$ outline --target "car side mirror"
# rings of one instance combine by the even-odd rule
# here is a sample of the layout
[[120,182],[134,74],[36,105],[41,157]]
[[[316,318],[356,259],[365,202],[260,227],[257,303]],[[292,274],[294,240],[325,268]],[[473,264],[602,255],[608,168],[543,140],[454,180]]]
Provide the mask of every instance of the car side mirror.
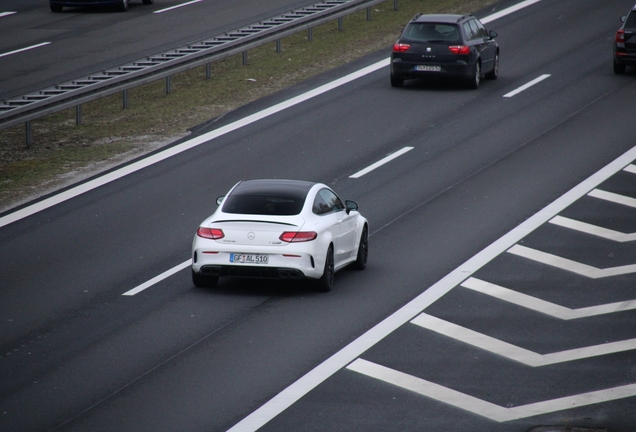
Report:
[[352,211],[357,211],[358,209],[358,205],[355,201],[347,200],[345,201],[347,214],[348,214]]
[[217,205],[221,205],[221,204],[223,201],[225,197],[226,196],[219,196],[216,200]]
[[625,16],[621,16],[620,20],[621,22],[625,22],[627,18],[626,14]]
[[489,35],[490,39],[493,39],[497,37],[498,35],[498,33],[496,31],[492,30],[490,30]]

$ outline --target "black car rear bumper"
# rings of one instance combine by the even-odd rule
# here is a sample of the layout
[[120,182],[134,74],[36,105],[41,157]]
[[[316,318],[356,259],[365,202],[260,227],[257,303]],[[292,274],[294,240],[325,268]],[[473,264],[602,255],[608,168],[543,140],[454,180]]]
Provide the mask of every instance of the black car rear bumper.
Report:
[[[475,69],[475,65],[462,60],[452,63],[421,63],[406,61],[397,58],[392,60],[391,65],[391,74],[395,77],[402,79],[429,78],[433,78],[437,77],[442,78],[469,79],[474,76]],[[441,71],[419,71],[415,69],[419,65],[437,65],[441,67]]]

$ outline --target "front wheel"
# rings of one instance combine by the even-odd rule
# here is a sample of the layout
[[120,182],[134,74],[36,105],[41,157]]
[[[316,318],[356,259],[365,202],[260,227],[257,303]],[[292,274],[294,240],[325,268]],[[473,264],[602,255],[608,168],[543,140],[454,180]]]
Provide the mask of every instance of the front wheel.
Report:
[[323,274],[320,279],[317,280],[316,283],[318,290],[324,292],[328,292],[332,289],[334,281],[335,272],[334,257],[333,247],[334,246],[330,245],[327,252]]

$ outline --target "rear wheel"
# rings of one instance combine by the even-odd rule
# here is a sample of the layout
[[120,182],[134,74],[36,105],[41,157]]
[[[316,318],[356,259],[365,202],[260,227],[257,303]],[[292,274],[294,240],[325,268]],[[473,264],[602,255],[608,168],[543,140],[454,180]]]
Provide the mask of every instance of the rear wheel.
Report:
[[499,53],[497,52],[495,56],[493,68],[485,77],[488,79],[493,80],[497,79],[498,75],[499,67]]
[[333,247],[334,246],[330,245],[327,252],[323,274],[320,279],[317,280],[316,283],[318,290],[323,292],[327,292],[331,291],[334,281],[335,272]]
[[123,12],[127,11],[128,7],[128,0],[121,0],[121,2],[118,8],[119,10],[119,11]]
[[365,226],[362,233],[359,244],[357,257],[356,262],[352,263],[352,267],[357,270],[363,270],[366,268],[368,256],[368,230],[366,226]]
[[469,81],[468,80],[467,87],[470,89],[476,89],[479,87],[481,78],[481,65],[479,61],[478,61],[475,66],[474,72],[473,75]]
[[391,74],[390,77],[391,86],[394,87],[402,87],[404,82],[404,80],[398,77],[393,74]]
[[192,269],[192,279],[193,283],[196,287],[203,288],[212,288],[216,286],[218,282],[219,277],[217,276],[204,275],[197,273]]
[[613,65],[613,69],[615,74],[624,74],[626,70],[626,66],[617,62],[614,59]]

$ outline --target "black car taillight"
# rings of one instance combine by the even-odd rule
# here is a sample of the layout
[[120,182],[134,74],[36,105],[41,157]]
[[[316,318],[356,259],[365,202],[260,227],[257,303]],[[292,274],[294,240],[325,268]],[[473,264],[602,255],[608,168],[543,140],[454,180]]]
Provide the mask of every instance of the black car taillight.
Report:
[[621,43],[625,42],[625,38],[624,29],[623,31],[622,29],[617,31],[615,39],[615,42],[620,43]]
[[399,43],[395,43],[393,47],[393,52],[399,52],[397,53],[405,52],[409,50],[411,46],[410,44],[401,43],[397,42]]

